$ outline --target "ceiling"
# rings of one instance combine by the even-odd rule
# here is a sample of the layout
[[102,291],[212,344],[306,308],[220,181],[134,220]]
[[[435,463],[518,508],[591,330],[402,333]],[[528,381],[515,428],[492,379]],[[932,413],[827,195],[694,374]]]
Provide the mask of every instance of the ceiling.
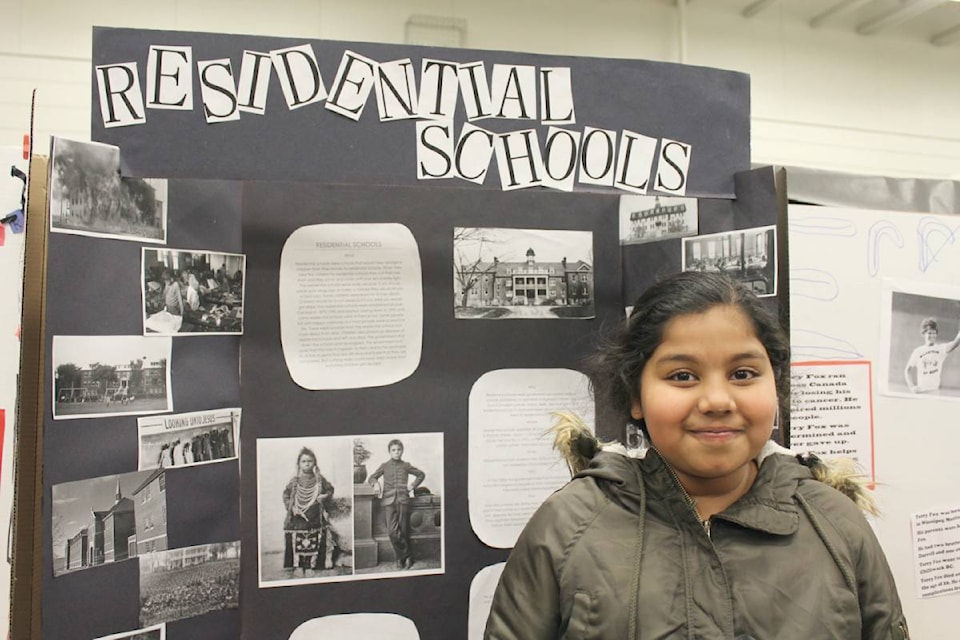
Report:
[[691,12],[699,4],[710,4],[712,8],[720,8],[738,13],[748,19],[757,20],[780,19],[806,23],[816,29],[841,30],[860,34],[866,37],[894,37],[927,43],[933,47],[960,47],[960,0],[665,0],[669,5],[685,1]]

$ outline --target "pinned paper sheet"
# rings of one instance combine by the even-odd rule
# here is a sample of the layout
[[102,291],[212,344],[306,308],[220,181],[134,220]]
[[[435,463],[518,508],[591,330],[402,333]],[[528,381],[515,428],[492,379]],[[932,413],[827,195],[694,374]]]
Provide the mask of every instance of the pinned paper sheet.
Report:
[[454,62],[424,58],[421,65],[421,86],[419,100],[418,116],[425,119],[452,122],[456,108],[459,91],[458,64]]
[[914,514],[911,525],[913,535],[917,594],[922,598],[956,593],[960,592],[960,506]]
[[576,122],[575,111],[572,90],[572,75],[569,67],[544,67],[539,70],[540,81],[543,88],[540,97],[540,115],[544,124],[572,124]]
[[317,640],[321,638],[349,638],[353,640],[419,640],[420,637],[415,624],[409,619],[399,615],[387,613],[354,613],[327,616],[310,620],[298,626],[290,636],[288,640]]
[[594,405],[585,374],[567,369],[504,369],[485,373],[474,384],[469,397],[469,451],[468,500],[471,525],[481,541],[494,548],[512,548],[524,526],[543,501],[570,479],[569,469],[552,446],[553,440],[549,430],[554,421],[552,411],[576,412],[592,429]]
[[122,632],[101,637],[94,640],[166,640],[166,623],[161,624],[130,631]]
[[289,109],[294,109],[325,100],[327,94],[315,52],[309,43],[283,49],[273,50],[269,52],[273,66]]
[[495,64],[493,67],[491,85],[491,99],[495,118],[520,119],[537,119],[536,80],[536,67],[529,65],[513,65]]
[[237,107],[239,100],[235,88],[236,84],[230,59],[225,57],[220,59],[197,61],[198,72],[201,80],[201,92],[205,121],[209,124],[221,122],[240,120],[240,111]]
[[790,435],[791,447],[800,452],[811,452],[824,459],[841,457],[853,459],[871,480],[875,480],[873,440],[873,414],[871,363],[867,361],[824,361],[794,363],[791,368],[791,414]]
[[293,381],[307,389],[338,389],[382,386],[400,381],[412,374],[420,362],[423,324],[422,281],[418,247],[411,231],[401,224],[320,224],[298,228],[286,241],[281,255],[279,292],[281,340],[286,363]]
[[349,50],[345,51],[331,90],[331,96],[325,104],[325,108],[355,121],[359,121],[368,97],[373,87],[375,76],[377,72],[377,62]]
[[161,46],[151,45],[148,52],[147,71],[147,107],[154,109],[189,110],[193,108],[192,46]]
[[486,623],[492,604],[493,596],[506,563],[499,563],[482,568],[474,577],[471,583],[469,597],[468,624],[468,635],[467,640],[482,640]]

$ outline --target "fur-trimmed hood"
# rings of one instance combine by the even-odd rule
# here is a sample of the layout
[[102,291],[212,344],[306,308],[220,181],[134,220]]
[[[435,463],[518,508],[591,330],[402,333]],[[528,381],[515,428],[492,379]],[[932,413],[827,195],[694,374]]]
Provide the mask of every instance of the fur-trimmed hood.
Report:
[[[862,512],[876,516],[879,512],[866,478],[852,459],[846,458],[823,460],[812,454],[800,455],[769,440],[757,456],[758,467],[767,456],[778,454],[794,457],[805,467],[809,469],[813,478],[841,492],[853,501]],[[573,477],[589,468],[596,455],[601,452],[618,454],[630,458],[644,458],[650,446],[642,446],[635,449],[628,449],[618,442],[602,442],[598,440],[579,416],[570,412],[554,412],[555,422],[551,429],[554,436],[554,448],[562,455]],[[589,475],[604,475],[594,466],[594,471]]]

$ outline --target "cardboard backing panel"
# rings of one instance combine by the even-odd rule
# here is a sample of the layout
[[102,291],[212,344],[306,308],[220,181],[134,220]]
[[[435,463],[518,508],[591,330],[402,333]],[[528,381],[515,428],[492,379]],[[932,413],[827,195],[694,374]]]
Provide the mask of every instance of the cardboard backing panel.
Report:
[[42,440],[44,373],[44,327],[48,225],[47,195],[48,179],[48,158],[34,155],[30,164],[30,182],[26,210],[26,240],[21,342],[21,365],[17,419],[14,519],[11,603],[11,638],[26,639],[40,637],[41,551],[39,542],[41,538],[42,466],[39,447]]

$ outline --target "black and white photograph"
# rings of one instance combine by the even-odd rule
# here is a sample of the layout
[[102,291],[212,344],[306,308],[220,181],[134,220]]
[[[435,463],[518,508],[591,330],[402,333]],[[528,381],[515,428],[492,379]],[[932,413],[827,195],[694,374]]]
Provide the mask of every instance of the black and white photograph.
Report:
[[595,316],[592,232],[584,231],[459,227],[453,233],[454,259],[454,314],[457,319],[588,319]]
[[240,541],[230,541],[165,550],[139,556],[140,582],[140,623],[145,626],[193,617],[215,611],[238,608],[239,603]]
[[241,254],[167,249],[143,248],[142,253],[142,293],[145,335],[181,335],[217,333],[227,335],[238,335],[243,333],[243,298],[245,271],[245,256]]
[[164,469],[157,469],[102,477],[53,485],[52,490],[52,550],[54,576],[124,560],[167,548],[167,512]]
[[352,490],[354,479],[351,452],[352,439],[346,436],[334,437],[272,438],[257,440],[258,516],[259,538],[259,583],[261,587],[284,586],[346,580],[353,576],[354,566],[353,497]]
[[960,287],[895,280],[884,280],[884,306],[881,327],[881,344],[887,345],[886,371],[880,375],[886,382],[884,391],[888,394],[922,399],[932,397],[951,400],[960,400],[960,305]]
[[354,472],[354,518],[355,546],[354,558],[356,574],[366,577],[389,577],[443,573],[445,553],[444,518],[443,433],[402,433],[354,437],[352,445]]
[[180,414],[168,414],[138,418],[139,448],[139,469],[166,468],[207,464],[236,458],[241,412],[239,407]]
[[166,624],[158,624],[136,630],[108,635],[97,638],[94,640],[166,640]]
[[172,411],[170,376],[171,338],[148,338],[141,336],[54,336],[52,357],[53,419],[68,419],[159,413]]
[[683,239],[683,271],[721,272],[737,279],[749,288],[759,297],[775,296],[777,292],[777,265],[776,232],[775,226],[762,227],[705,235]]
[[619,200],[620,239],[621,245],[631,245],[687,236],[695,236],[698,232],[698,202],[697,198],[635,195],[622,195]]
[[167,226],[168,188],[167,179],[153,178],[120,177],[120,153],[117,147],[100,143],[77,141],[55,137],[51,141],[50,186],[49,190],[51,231],[142,242],[166,243]]

